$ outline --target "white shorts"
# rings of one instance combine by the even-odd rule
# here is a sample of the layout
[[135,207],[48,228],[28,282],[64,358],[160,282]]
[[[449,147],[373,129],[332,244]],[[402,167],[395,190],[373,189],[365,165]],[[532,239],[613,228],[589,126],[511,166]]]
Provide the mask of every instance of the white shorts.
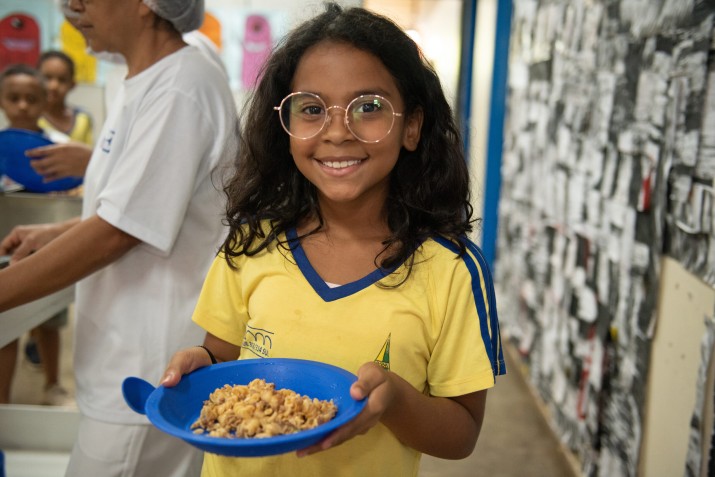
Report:
[[131,425],[108,423],[81,416],[77,438],[74,445],[65,477],[195,477],[200,476],[203,452],[176,438],[168,435],[150,425]]

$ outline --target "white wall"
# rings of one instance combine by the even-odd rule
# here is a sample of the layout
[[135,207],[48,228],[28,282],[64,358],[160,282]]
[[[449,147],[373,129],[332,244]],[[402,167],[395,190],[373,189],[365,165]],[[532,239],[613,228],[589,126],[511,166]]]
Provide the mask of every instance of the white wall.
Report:
[[388,2],[377,0],[364,0],[363,7],[388,17],[409,33],[420,46],[426,58],[432,63],[440,78],[443,88],[452,107],[456,106],[458,87],[461,50],[461,34],[462,0],[392,0]]
[[[490,114],[496,26],[497,0],[479,0],[477,4],[475,46],[473,55],[471,115],[469,145],[470,173],[472,181],[472,203],[477,217],[482,217],[484,209],[484,184],[486,171],[487,143],[490,128],[489,121]],[[472,238],[476,243],[481,244],[482,235],[480,230],[475,230]]]

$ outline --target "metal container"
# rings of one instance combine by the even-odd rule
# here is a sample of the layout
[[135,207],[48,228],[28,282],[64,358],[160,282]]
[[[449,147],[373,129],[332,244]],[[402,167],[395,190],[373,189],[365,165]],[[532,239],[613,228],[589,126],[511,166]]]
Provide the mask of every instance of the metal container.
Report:
[[17,193],[0,194],[0,237],[4,237],[17,225],[44,223],[57,222],[81,215],[82,198],[58,195],[22,193]]
[[[82,202],[81,198],[55,195],[20,193],[0,194],[0,240],[6,236],[16,225],[33,224],[56,222],[69,219],[80,215]],[[70,305],[74,297],[74,287],[71,286],[48,296],[9,310],[0,313],[0,346],[3,346]],[[0,262],[6,263],[8,257],[3,257]]]

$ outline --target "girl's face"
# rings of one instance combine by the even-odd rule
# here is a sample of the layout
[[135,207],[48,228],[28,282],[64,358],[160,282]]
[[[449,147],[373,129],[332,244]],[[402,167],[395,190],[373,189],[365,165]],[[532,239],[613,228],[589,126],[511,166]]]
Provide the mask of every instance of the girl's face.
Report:
[[360,203],[377,204],[381,208],[387,198],[390,174],[396,164],[401,148],[414,151],[420,138],[421,114],[416,114],[411,117],[396,116],[393,128],[385,138],[376,143],[365,143],[360,141],[346,128],[344,120],[344,109],[357,95],[376,94],[388,99],[396,113],[404,113],[404,104],[394,79],[378,58],[371,54],[344,43],[322,42],[308,49],[299,62],[292,82],[292,92],[308,92],[320,96],[328,108],[335,105],[341,108],[328,109],[332,119],[319,134],[307,140],[290,137],[290,150],[297,168],[318,190],[319,200],[340,203]]
[[9,123],[11,127],[36,131],[40,129],[37,123],[43,111],[46,99],[45,92],[42,85],[38,79],[30,75],[22,74],[16,74],[5,78],[0,86],[0,106],[4,111]]
[[64,60],[54,57],[50,57],[42,62],[39,69],[45,80],[47,91],[47,99],[48,105],[64,105],[66,96],[75,84],[73,79],[70,73],[70,69]]

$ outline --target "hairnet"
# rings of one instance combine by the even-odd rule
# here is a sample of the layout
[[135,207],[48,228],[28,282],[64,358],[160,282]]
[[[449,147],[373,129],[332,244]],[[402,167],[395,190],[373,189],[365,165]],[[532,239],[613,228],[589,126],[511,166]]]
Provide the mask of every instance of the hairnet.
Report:
[[204,0],[142,0],[155,14],[164,19],[169,21],[179,32],[183,33],[195,30],[201,26],[204,16]]

